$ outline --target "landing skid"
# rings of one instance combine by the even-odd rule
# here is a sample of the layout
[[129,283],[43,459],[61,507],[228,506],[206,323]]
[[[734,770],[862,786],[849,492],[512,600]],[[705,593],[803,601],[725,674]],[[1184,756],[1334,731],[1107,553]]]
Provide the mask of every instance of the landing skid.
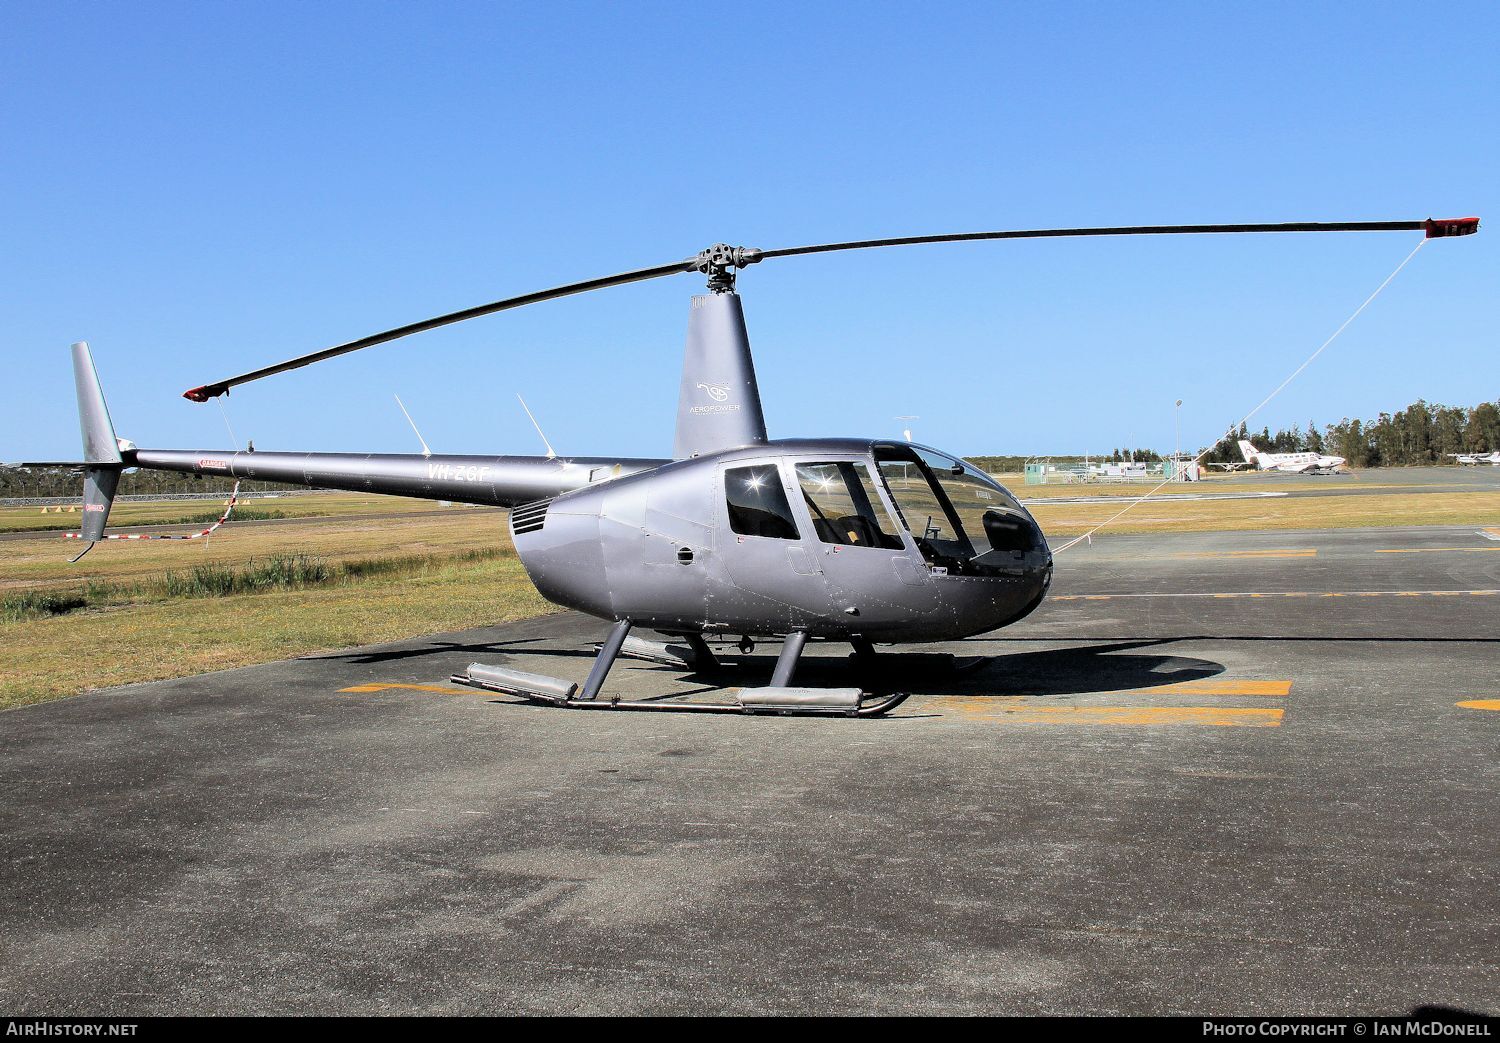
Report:
[[[788,634],[769,687],[739,689],[733,703],[712,703],[681,700],[625,700],[618,697],[598,698],[606,675],[620,655],[695,669],[717,664],[701,638],[689,639],[690,648],[682,649],[636,640],[626,643],[631,625],[628,620],[616,623],[606,640],[598,646],[598,655],[582,688],[562,679],[477,663],[471,664],[466,673],[452,675],[451,682],[519,697],[533,703],[567,709],[594,710],[628,710],[654,712],[761,714],[812,716],[877,717],[892,711],[910,696],[903,692],[869,695],[857,688],[796,688],[789,685],[808,636],[804,631]],[[856,643],[856,649],[863,656],[873,656],[873,647]]]

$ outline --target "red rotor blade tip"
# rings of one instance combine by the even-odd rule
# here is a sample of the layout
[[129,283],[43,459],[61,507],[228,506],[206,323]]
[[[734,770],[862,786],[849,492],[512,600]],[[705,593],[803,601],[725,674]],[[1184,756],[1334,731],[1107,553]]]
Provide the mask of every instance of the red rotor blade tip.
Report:
[[188,390],[183,393],[182,397],[200,403],[208,401],[212,395],[212,389],[208,386],[200,386]]
[[1478,230],[1480,218],[1476,217],[1464,217],[1451,219],[1427,219],[1424,223],[1425,234],[1427,239],[1442,237],[1458,236],[1474,234]]

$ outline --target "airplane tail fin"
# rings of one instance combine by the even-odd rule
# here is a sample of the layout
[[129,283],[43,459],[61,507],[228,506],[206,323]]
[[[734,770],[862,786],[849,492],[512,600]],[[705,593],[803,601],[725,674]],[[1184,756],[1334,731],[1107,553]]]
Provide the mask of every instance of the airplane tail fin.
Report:
[[72,344],[72,356],[84,455],[85,478],[83,510],[78,537],[91,545],[102,538],[124,464],[120,443],[115,434],[88,345],[84,341]]
[[1255,464],[1258,455],[1258,452],[1250,441],[1242,439],[1237,442],[1246,463]]

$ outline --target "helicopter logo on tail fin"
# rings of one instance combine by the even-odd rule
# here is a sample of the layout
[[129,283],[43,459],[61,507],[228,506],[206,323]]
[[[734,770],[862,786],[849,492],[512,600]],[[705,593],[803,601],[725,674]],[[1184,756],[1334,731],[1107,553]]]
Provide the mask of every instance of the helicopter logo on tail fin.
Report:
[[729,393],[729,386],[726,384],[699,382],[696,386],[706,392],[710,398],[717,402],[723,402],[727,400]]

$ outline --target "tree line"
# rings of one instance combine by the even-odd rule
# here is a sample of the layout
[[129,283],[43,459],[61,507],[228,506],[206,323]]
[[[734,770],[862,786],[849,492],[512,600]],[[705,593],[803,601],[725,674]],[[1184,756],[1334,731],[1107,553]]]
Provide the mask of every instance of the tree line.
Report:
[[[81,495],[82,471],[76,468],[23,468],[0,466],[0,498],[49,498]],[[235,484],[232,478],[142,470],[133,470],[122,473],[118,495],[157,495],[191,493],[229,493]],[[284,491],[303,487],[269,482],[245,480],[240,483],[241,492]]]
[[1397,413],[1381,413],[1373,420],[1348,419],[1320,428],[1310,421],[1305,429],[1291,428],[1271,432],[1268,427],[1252,435],[1243,423],[1238,432],[1220,439],[1203,459],[1207,462],[1237,462],[1243,459],[1237,442],[1249,438],[1260,450],[1274,453],[1311,451],[1344,457],[1351,467],[1412,466],[1455,463],[1450,454],[1487,453],[1500,448],[1500,402],[1484,402],[1472,408],[1438,405],[1420,400]]

